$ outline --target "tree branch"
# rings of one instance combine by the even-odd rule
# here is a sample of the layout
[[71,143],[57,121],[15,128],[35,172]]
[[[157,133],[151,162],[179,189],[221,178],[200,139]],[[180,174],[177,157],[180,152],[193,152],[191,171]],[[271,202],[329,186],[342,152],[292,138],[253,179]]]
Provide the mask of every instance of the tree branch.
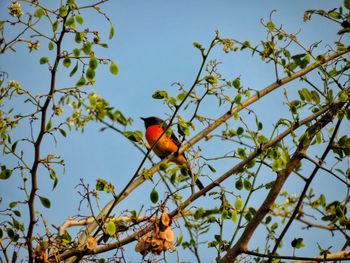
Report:
[[[307,191],[313,179],[317,173],[320,167],[319,165],[316,165],[310,176],[307,180],[304,187],[297,204],[292,214],[280,235],[276,241],[273,249],[271,255],[275,254],[281,241],[288,230],[291,224],[294,220],[297,215],[302,204]],[[336,125],[331,137],[325,150],[318,164],[322,164],[325,160],[326,157],[331,149],[333,143],[336,135],[340,126],[342,119],[339,119]],[[302,157],[305,158],[306,154]],[[270,258],[269,263],[271,260]]]
[[[184,213],[184,209],[194,201],[204,194],[218,185],[233,174],[240,170],[248,163],[255,158],[264,151],[273,146],[279,142],[293,131],[302,126],[317,118],[323,114],[325,114],[322,119],[328,116],[327,112],[339,108],[345,103],[339,102],[332,105],[326,106],[326,107],[304,119],[295,124],[274,138],[268,143],[263,145],[258,149],[252,152],[247,158],[243,160],[225,173],[216,180],[210,184],[200,191],[193,194],[186,200],[176,209],[169,213],[169,216],[172,218],[180,214]],[[92,252],[88,252],[95,254],[105,252],[117,248],[134,241],[139,237],[147,233],[147,229],[151,230],[153,225],[152,226],[148,226],[137,232],[131,235],[120,241],[108,244],[102,247],[100,247]],[[70,257],[78,255],[83,256],[87,251],[83,249],[76,249],[65,252],[58,256],[62,260],[66,259]],[[142,177],[139,177],[130,185],[135,188],[144,181]],[[113,200],[108,203],[110,206]],[[107,205],[104,209],[108,209]],[[156,169],[155,166],[151,169]],[[104,210],[100,213],[102,214]],[[84,250],[85,252],[81,251]]]
[[243,252],[247,251],[247,247],[250,240],[256,229],[259,225],[263,219],[270,210],[272,206],[279,194],[290,173],[299,165],[303,157],[310,145],[315,134],[329,123],[333,119],[336,114],[336,110],[343,106],[344,102],[337,106],[339,107],[333,107],[318,121],[307,129],[306,133],[308,133],[309,137],[308,141],[304,142],[300,142],[296,150],[284,169],[279,171],[277,178],[267,196],[262,204],[257,211],[256,215],[250,220],[242,234],[240,238],[236,243],[219,262],[224,263],[233,262],[236,257]]
[[37,138],[34,144],[34,159],[32,167],[30,171],[31,175],[31,189],[28,201],[29,212],[30,220],[26,237],[26,242],[28,249],[29,262],[33,262],[33,249],[32,238],[33,234],[34,226],[36,222],[35,209],[35,199],[36,193],[38,189],[37,184],[37,171],[40,161],[40,155],[41,143],[45,133],[46,133],[46,122],[48,106],[53,98],[55,90],[56,78],[56,74],[60,59],[61,59],[61,46],[64,35],[66,31],[65,22],[70,11],[69,9],[67,15],[63,19],[62,24],[62,28],[59,39],[56,43],[57,48],[56,52],[56,56],[54,65],[51,71],[50,89],[43,106],[41,108],[41,117],[40,130]]

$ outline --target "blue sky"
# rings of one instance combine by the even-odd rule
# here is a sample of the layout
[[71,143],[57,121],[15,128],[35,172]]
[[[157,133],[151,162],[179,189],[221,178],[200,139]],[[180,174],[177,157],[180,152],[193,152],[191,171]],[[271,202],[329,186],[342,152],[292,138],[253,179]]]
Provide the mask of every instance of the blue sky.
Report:
[[[298,34],[299,41],[307,47],[316,41],[322,40],[318,48],[324,51],[327,44],[333,44],[336,39],[336,26],[317,17],[307,23],[303,23],[303,12],[308,9],[331,9],[340,5],[343,1],[278,1],[183,1],[132,1],[122,0],[109,2],[101,7],[107,13],[115,27],[115,37],[109,43],[109,49],[98,50],[99,56],[112,58],[118,64],[120,71],[119,75],[113,76],[108,73],[108,68],[100,66],[97,72],[96,85],[88,90],[93,90],[98,94],[107,99],[111,106],[122,111],[125,115],[134,119],[131,129],[143,130],[143,124],[138,117],[156,115],[164,119],[171,113],[165,105],[150,96],[158,89],[172,91],[171,83],[180,82],[187,87],[192,84],[201,60],[199,52],[191,44],[196,41],[207,47],[214,36],[214,31],[219,30],[221,37],[252,41],[255,45],[266,39],[266,31],[259,22],[262,18],[267,21],[272,10],[276,10],[272,16],[276,25],[282,25],[285,31]],[[53,208],[44,211],[44,215],[53,225],[60,225],[68,216],[76,214],[79,202],[76,186],[82,177],[93,188],[96,178],[101,177],[115,184],[115,189],[120,190],[132,175],[141,160],[142,156],[128,141],[111,131],[99,132],[100,124],[89,124],[83,133],[71,131],[66,139],[59,136],[57,146],[50,140],[45,140],[43,153],[56,153],[65,159],[66,167],[64,174],[61,169],[60,183],[55,191],[51,192],[51,183],[42,169],[40,176],[39,194],[50,197]],[[38,64],[40,56],[50,55],[46,44],[42,44],[39,51],[28,55],[26,47],[19,45],[16,53],[10,52],[0,56],[0,69],[8,72],[10,80],[15,79],[35,93],[48,89],[47,67]],[[274,81],[273,66],[262,62],[257,56],[252,57],[250,52],[224,54],[218,47],[210,58],[215,58],[223,62],[219,69],[225,78],[233,79],[239,76],[244,86],[260,90]],[[257,104],[253,109],[259,112],[267,132],[271,130],[274,122],[287,113],[286,108],[282,109],[282,92],[277,92]],[[117,208],[116,214],[126,209],[139,209],[142,204],[149,205],[148,196],[154,185],[150,182],[146,182]],[[83,13],[86,26],[97,28],[103,37],[108,38],[108,23],[94,13]],[[12,178],[7,182],[0,182],[0,192],[9,201],[19,198],[14,188],[19,178]],[[58,86],[71,85],[77,81],[68,77],[69,71],[61,67],[58,76]],[[226,109],[209,104],[200,111],[214,118],[220,116]],[[215,251],[209,250],[203,244],[201,252],[204,257],[215,259]],[[29,125],[22,125],[14,134],[14,138],[28,133]],[[232,166],[230,163],[218,163],[217,176]],[[213,143],[203,152],[209,156],[219,150]],[[132,261],[139,260],[140,256],[129,252],[128,259]],[[4,11],[10,2],[1,0],[0,6]],[[69,40],[64,43],[66,49],[70,49],[75,45]],[[289,189],[297,191],[302,187],[295,182]],[[291,88],[301,88],[300,83],[296,82],[287,86]],[[100,202],[104,204],[110,199],[102,194]],[[320,191],[327,188],[327,180],[324,185],[319,186]],[[192,255],[186,255],[184,259],[192,261]],[[258,233],[255,240],[265,240]],[[191,116],[182,110],[183,116]],[[13,163],[5,157],[5,163]],[[200,200],[196,205],[205,205]],[[15,103],[10,106],[23,107]],[[87,213],[85,206],[81,214]],[[157,188],[160,193],[165,189]],[[25,113],[26,107],[20,108]],[[309,253],[305,249],[304,256]],[[129,249],[133,250],[134,243]],[[312,254],[318,253],[313,249]],[[278,111],[272,109],[280,107]]]

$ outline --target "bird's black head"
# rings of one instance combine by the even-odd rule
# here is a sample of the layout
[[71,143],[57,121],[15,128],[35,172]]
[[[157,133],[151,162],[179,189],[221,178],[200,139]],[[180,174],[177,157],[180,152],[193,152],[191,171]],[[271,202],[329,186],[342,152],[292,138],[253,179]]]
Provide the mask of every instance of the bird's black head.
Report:
[[145,118],[141,117],[141,118],[144,122],[146,129],[150,126],[159,124],[163,124],[165,122],[161,119],[156,117],[151,116],[153,117],[147,117]]

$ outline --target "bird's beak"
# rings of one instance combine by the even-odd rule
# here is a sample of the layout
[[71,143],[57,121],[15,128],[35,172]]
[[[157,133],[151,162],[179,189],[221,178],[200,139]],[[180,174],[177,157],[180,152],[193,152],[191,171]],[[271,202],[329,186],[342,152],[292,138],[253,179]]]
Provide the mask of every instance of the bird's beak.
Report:
[[144,122],[146,119],[147,118],[140,117],[140,120],[141,118]]

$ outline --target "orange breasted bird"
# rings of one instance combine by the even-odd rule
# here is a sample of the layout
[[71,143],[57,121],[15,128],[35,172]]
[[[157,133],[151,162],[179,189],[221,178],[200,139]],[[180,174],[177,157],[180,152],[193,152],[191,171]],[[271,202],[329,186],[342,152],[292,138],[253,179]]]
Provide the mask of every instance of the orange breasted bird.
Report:
[[[146,130],[145,135],[147,141],[151,148],[158,139],[161,135],[161,137],[157,143],[153,148],[153,150],[158,157],[162,159],[173,153],[177,153],[179,148],[181,144],[177,138],[172,132],[170,137],[163,131],[167,126],[165,122],[161,119],[156,117],[149,117],[145,118],[141,117],[144,122]],[[189,175],[193,176],[190,165],[186,158],[183,153],[175,155],[175,158],[171,161],[180,166],[184,164],[187,167]],[[197,179],[195,182],[200,190],[204,188],[203,184]]]

